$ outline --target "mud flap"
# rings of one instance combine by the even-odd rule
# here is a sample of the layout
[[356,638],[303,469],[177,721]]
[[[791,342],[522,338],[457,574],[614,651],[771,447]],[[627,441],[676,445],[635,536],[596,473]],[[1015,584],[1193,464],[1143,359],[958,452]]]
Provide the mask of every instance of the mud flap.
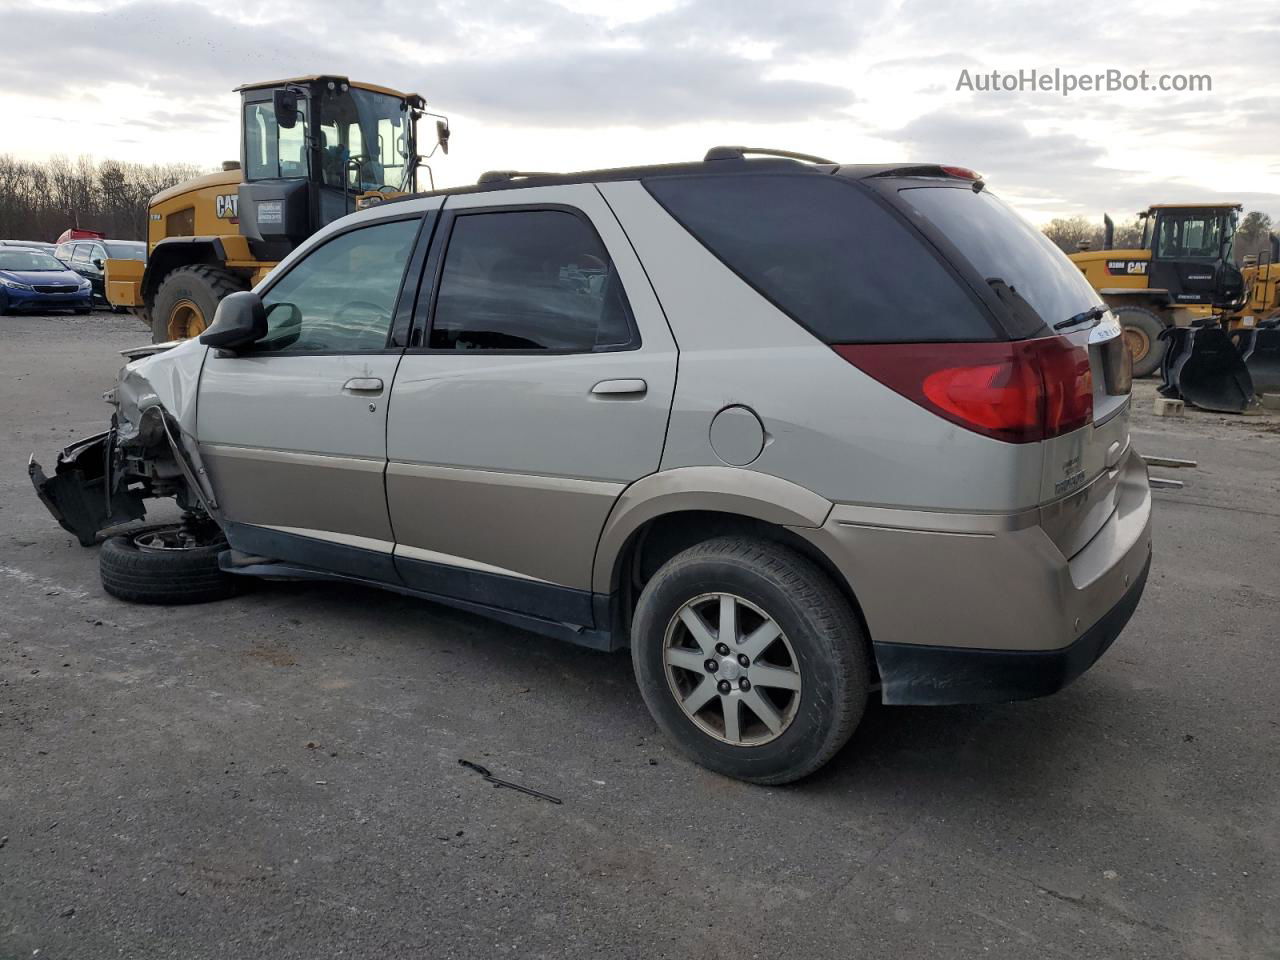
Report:
[[1254,387],[1244,360],[1223,328],[1215,323],[1204,326],[1166,328],[1159,337],[1169,341],[1161,366],[1163,383],[1159,390],[1162,396],[1181,399],[1201,409],[1218,412],[1242,413],[1255,403]]
[[102,529],[145,517],[145,506],[142,498],[126,490],[115,490],[111,468],[114,434],[113,430],[77,442],[59,453],[53,477],[48,477],[33,455],[29,460],[28,471],[38,496],[61,527],[76,536],[82,546],[93,546]]
[[1248,370],[1255,390],[1259,393],[1280,393],[1280,320],[1273,320],[1251,329],[1239,329],[1232,331],[1231,338],[1238,350]]

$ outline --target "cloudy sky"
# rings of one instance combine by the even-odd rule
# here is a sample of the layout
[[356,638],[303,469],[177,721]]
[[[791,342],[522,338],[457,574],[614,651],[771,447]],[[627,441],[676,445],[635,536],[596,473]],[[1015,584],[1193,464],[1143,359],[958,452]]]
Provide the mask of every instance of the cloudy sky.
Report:
[[[1079,213],[1125,215],[1156,201],[1235,199],[1280,219],[1280,4],[1196,3],[1185,0],[996,3],[991,0],[509,0],[279,0],[275,2],[128,0],[0,0],[0,20],[9,41],[0,63],[0,152],[36,159],[58,153],[137,161],[185,161],[209,166],[238,155],[237,83],[315,72],[335,73],[422,93],[433,109],[450,115],[454,134],[449,157],[432,160],[438,186],[469,182],[488,168],[571,169],[697,158],[717,142],[780,146],[849,161],[929,160],[970,165],[1035,221]],[[982,92],[956,89],[962,74],[1044,71],[1209,74],[1211,92]]]

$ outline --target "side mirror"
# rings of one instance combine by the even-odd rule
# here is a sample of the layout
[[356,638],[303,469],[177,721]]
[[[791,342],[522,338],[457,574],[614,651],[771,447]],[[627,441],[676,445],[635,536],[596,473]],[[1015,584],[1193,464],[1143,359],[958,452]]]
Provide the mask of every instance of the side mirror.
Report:
[[201,343],[212,347],[233,350],[247,346],[265,336],[267,332],[266,310],[260,298],[250,290],[228,294],[218,305],[213,322],[198,338]]
[[437,142],[443,154],[448,155],[449,147],[450,130],[446,120],[436,120]]
[[295,90],[285,89],[278,89],[273,92],[273,108],[275,119],[279,127],[283,129],[292,129],[296,124],[299,116],[298,103],[298,95]]
[[104,266],[104,261],[100,258],[95,258],[91,261],[93,266],[99,270],[102,270]]

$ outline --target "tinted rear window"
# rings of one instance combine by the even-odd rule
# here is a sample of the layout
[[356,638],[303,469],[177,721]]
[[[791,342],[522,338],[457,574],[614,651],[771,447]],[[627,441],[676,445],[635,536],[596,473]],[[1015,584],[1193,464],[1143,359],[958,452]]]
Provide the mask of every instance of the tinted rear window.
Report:
[[968,187],[938,187],[903,188],[898,195],[933,224],[953,243],[984,279],[996,286],[1005,285],[1029,305],[1047,327],[1098,305],[1101,301],[1077,266],[1043,233],[1014,212],[1008,205],[988,192],[975,193]]
[[813,175],[746,174],[651,179],[644,184],[653,196],[712,253],[786,313],[828,344],[1001,339],[986,313],[960,281],[914,233],[863,188],[843,179]]

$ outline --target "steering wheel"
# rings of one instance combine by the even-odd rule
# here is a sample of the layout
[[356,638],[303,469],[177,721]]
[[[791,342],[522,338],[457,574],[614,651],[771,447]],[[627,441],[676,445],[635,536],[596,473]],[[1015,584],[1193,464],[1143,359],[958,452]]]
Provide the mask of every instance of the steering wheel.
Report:
[[342,305],[333,315],[332,322],[336,324],[345,318],[346,314],[362,309],[368,312],[372,312],[383,318],[388,318],[388,313],[385,307],[366,301],[355,300]]

